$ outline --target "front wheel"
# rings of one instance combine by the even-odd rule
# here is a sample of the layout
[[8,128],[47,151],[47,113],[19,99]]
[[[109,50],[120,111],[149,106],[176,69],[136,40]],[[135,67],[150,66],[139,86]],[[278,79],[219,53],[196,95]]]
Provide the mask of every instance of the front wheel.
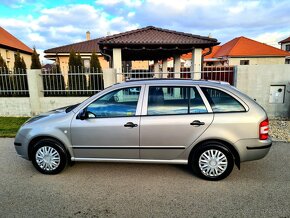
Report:
[[232,172],[234,164],[233,156],[230,151],[226,148],[226,146],[221,143],[217,142],[208,142],[210,143],[205,143],[199,146],[194,152],[191,158],[190,163],[192,169],[195,174],[204,179],[209,180],[217,181],[225,178]]
[[42,139],[36,143],[33,149],[32,162],[35,168],[40,172],[44,174],[56,174],[60,172],[65,168],[67,161],[67,155],[64,148],[63,147],[60,143],[52,139]]

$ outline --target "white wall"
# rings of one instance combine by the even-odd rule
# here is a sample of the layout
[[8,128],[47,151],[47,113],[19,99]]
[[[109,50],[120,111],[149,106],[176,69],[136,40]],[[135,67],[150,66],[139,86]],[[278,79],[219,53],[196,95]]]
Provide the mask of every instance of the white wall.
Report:
[[[267,112],[269,117],[290,117],[290,65],[248,65],[246,66],[237,66],[237,88],[251,97],[257,101]],[[270,85],[285,85],[286,87],[285,95],[284,99],[284,103],[269,103],[270,91]]]
[[229,65],[240,65],[240,60],[249,60],[249,65],[270,65],[281,64],[285,64],[285,57],[264,57],[246,58],[235,58],[231,57],[230,59],[229,57]]

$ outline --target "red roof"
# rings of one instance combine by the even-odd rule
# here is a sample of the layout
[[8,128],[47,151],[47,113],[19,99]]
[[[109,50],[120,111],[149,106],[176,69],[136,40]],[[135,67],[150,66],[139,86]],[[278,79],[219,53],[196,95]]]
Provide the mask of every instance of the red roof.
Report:
[[[206,59],[214,58],[215,53],[219,50],[221,46],[213,46],[212,48],[212,52],[204,57]],[[190,60],[192,58],[192,54],[191,52],[186,54],[181,55],[181,58],[184,60]],[[209,51],[209,48],[207,48],[203,50],[202,53],[205,54]]]
[[4,29],[1,26],[0,28],[0,45],[3,45],[8,47],[11,48],[24,52],[31,54],[33,53],[33,50],[26,45],[18,39],[12,35]]
[[290,42],[290,35],[289,37],[285,39],[280,41],[279,43],[281,44],[282,43],[286,43]]
[[271,57],[275,56],[278,57],[282,57],[289,56],[289,52],[264,44],[248,38],[241,36],[242,37],[237,37],[221,46],[221,47],[216,53],[214,56],[215,58],[227,56],[230,57],[255,57],[266,56]]

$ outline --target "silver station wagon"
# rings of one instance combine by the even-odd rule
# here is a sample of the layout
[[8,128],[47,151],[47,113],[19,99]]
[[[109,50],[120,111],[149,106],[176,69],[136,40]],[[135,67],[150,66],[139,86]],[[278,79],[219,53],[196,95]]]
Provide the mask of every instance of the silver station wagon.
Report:
[[18,154],[24,158],[30,160],[38,171],[45,174],[55,174],[61,172],[68,163],[79,161],[104,162],[123,162],[169,164],[188,164],[196,175],[207,180],[219,180],[229,176],[235,164],[240,169],[240,162],[261,159],[269,152],[272,142],[268,136],[269,124],[266,112],[256,102],[227,83],[222,82],[185,80],[177,79],[150,79],[148,80],[134,80],[114,85],[89,98],[80,104],[56,110],[31,118],[20,129],[15,139],[15,147]]

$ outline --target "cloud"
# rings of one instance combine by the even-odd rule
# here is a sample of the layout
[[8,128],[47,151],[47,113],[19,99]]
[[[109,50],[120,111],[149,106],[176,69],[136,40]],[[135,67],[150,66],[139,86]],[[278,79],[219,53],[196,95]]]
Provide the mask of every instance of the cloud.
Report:
[[[55,7],[45,8],[44,2],[40,1],[33,14],[29,13],[24,14],[11,18],[0,18],[0,25],[6,29],[30,47],[36,46],[37,49],[42,50],[73,43],[81,40],[85,40],[85,34],[88,29],[91,33],[91,38],[95,38],[104,36],[108,33],[112,34],[150,25],[180,31],[206,36],[210,33],[215,38],[224,43],[238,36],[244,36],[258,40],[267,43],[272,44],[290,35],[289,27],[290,19],[289,13],[290,9],[290,5],[288,0],[274,0],[270,1],[262,0],[249,0],[245,1],[223,0],[178,0],[149,0],[145,1],[141,0],[96,0],[92,5],[84,4],[70,4]],[[2,0],[1,2],[6,5],[19,4],[20,0]],[[22,1],[21,5],[34,2],[34,0]]]

